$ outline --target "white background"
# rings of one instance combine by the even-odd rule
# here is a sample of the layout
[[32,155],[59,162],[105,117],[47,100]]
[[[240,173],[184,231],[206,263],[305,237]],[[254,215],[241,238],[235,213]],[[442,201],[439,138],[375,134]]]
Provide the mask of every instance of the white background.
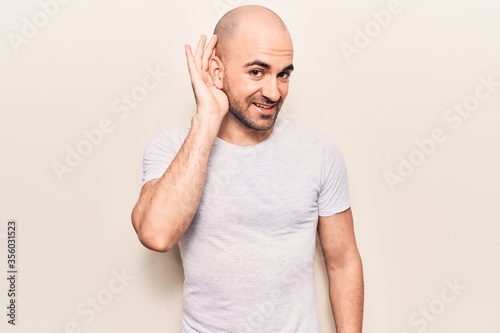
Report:
[[[387,9],[391,2],[384,0],[331,2],[326,0],[294,1],[191,0],[187,1],[124,0],[120,1],[73,0],[52,8],[52,16],[45,15],[38,1],[0,1],[0,269],[1,332],[124,332],[179,332],[183,274],[178,248],[164,255],[147,250],[137,241],[129,216],[141,189],[142,153],[154,134],[165,128],[188,127],[195,109],[182,45],[196,43],[200,33],[210,35],[222,13],[239,4],[259,3],[276,11],[288,25],[294,40],[296,70],[292,77],[290,94],[280,115],[332,137],[340,147],[347,163],[358,244],[364,261],[366,292],[364,331],[377,333],[452,332],[499,332],[500,289],[499,244],[500,152],[500,87],[498,83],[465,119],[444,120],[453,104],[474,103],[480,77],[500,82],[500,2],[493,0],[459,1],[402,0],[383,28],[371,13]],[[18,220],[18,286],[16,327],[7,324],[6,235],[9,218]],[[323,261],[317,248],[316,272],[322,332],[334,332]],[[86,148],[84,132],[97,128],[107,118],[114,129],[96,140],[81,160],[58,175],[53,165],[66,165],[68,149]],[[147,67],[169,73],[126,115],[121,94],[140,93]],[[428,144],[435,128],[440,128],[444,142]],[[405,173],[391,186],[386,173],[398,174]],[[411,168],[400,166],[402,158],[420,164]],[[358,52],[347,55],[340,49],[348,44]],[[414,142],[428,142],[426,156]],[[129,276],[122,284],[115,278],[116,273]],[[359,36],[365,28],[370,29],[368,39]],[[26,27],[28,21],[38,25],[34,31]],[[451,291],[449,283],[463,286]],[[117,114],[112,105],[123,107]]]

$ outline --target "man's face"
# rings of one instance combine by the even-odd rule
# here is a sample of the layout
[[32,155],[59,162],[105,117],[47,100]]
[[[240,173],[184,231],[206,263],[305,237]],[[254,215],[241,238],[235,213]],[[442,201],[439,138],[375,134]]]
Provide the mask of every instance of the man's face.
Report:
[[223,61],[225,70],[224,77],[223,91],[227,94],[229,102],[229,112],[245,126],[254,130],[264,131],[272,128],[278,115],[280,109],[288,93],[289,77],[293,69],[293,46],[289,34],[282,29],[275,29],[250,27],[245,30],[244,26],[237,30],[243,32],[234,37]]

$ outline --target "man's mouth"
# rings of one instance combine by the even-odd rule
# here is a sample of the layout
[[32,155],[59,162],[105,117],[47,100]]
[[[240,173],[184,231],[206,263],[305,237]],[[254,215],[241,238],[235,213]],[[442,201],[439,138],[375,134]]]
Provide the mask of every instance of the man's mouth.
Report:
[[277,104],[265,104],[253,103],[254,105],[260,109],[264,109],[269,110],[267,109],[271,109]]
[[254,106],[258,112],[264,115],[269,116],[273,114],[274,114],[275,110],[276,104],[266,105],[268,104],[253,103]]

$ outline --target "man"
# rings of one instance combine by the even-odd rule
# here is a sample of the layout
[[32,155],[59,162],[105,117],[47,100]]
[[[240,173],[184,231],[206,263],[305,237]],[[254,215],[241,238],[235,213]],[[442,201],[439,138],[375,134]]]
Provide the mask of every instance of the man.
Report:
[[132,215],[132,222],[142,244],[155,251],[166,252],[179,243],[185,273],[182,333],[201,332],[270,332],[319,332],[313,261],[317,231],[321,242],[328,274],[330,298],[338,333],[361,333],[363,306],[363,278],[361,261],[355,241],[344,162],[335,144],[325,137],[277,116],[288,92],[289,78],[293,68],[293,45],[288,29],[274,12],[259,6],[242,6],[229,12],[218,22],[213,36],[206,46],[206,37],[202,35],[194,55],[188,44],[185,50],[197,108],[190,129],[167,130],[158,134],[147,148],[144,157],[144,185]]

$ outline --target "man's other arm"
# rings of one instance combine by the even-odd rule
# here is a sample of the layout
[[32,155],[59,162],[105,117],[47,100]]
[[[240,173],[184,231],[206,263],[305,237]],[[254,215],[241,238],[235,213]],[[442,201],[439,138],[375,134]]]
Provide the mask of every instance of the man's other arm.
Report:
[[364,287],[362,263],[356,243],[353,224],[352,212],[350,208],[342,212],[331,216],[319,217],[318,228],[318,233],[324,256],[329,283],[329,295],[337,333],[362,333],[364,297]]

